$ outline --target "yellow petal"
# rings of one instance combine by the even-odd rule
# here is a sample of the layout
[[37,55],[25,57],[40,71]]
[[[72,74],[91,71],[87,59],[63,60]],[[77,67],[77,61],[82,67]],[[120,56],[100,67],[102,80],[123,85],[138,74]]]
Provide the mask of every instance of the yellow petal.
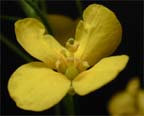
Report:
[[59,102],[65,95],[69,89],[70,87],[70,81],[63,75],[59,73],[55,72],[47,67],[44,63],[38,62],[33,62],[24,65],[18,68],[12,75],[8,83],[8,90],[12,99],[15,101],[17,106],[23,109],[27,110],[38,111],[42,111],[47,109],[53,106]]
[[55,37],[62,45],[66,45],[65,44],[68,39],[72,37],[74,38],[76,26],[78,23],[79,19],[77,19],[75,20],[63,15],[57,14],[49,14],[48,16],[48,20],[51,27],[53,31]]
[[79,74],[74,80],[72,84],[73,84],[73,87],[76,92],[80,95],[85,95],[97,89],[106,84],[115,78],[125,67],[128,61],[128,56],[124,55],[120,55],[122,56],[116,56],[105,58],[104,58],[98,62],[95,66],[90,69]]
[[38,59],[48,64],[51,68],[55,68],[55,62],[61,57],[61,51],[66,51],[66,49],[61,46],[51,35],[47,34],[45,34],[45,30],[44,25],[37,20],[33,18],[24,18],[26,19],[18,20],[15,24],[15,28],[16,36],[18,41],[25,50],[33,56]]
[[113,53],[120,43],[121,39],[122,31],[121,25],[117,18],[113,12],[107,8],[101,5],[96,4],[92,4],[85,9],[83,15],[83,20],[80,21],[78,25],[76,30],[76,34],[75,38],[79,43],[80,44],[78,49],[75,55],[75,57],[77,57],[85,61],[88,61],[89,65],[93,65],[97,62],[102,58],[110,55]]
[[129,93],[125,92],[121,92],[119,93],[112,97],[112,98],[109,102],[108,109],[111,115],[114,116],[124,116],[136,114],[137,111],[135,103],[135,97],[131,96]]
[[138,94],[138,103],[139,113],[142,115],[144,115],[144,90],[140,90]]
[[126,90],[128,93],[135,96],[138,92],[140,88],[140,82],[138,77],[135,77],[131,79],[127,85]]

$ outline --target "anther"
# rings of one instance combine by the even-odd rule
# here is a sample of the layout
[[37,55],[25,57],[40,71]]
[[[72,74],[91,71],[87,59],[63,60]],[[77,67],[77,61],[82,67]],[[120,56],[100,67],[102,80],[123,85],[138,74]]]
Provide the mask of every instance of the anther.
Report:
[[87,69],[89,66],[90,68],[90,66],[87,61],[83,61],[82,63],[83,67]]
[[63,60],[60,60],[60,59],[56,61],[55,65],[58,72],[65,73],[66,67],[67,67]]
[[84,71],[88,68],[90,67],[90,66],[87,61],[80,61],[78,64],[78,68],[80,72]]
[[57,60],[55,64],[57,70],[59,70],[60,64],[61,64],[60,60]]
[[74,60],[74,58],[72,57],[68,57],[67,60],[69,62],[73,62]]

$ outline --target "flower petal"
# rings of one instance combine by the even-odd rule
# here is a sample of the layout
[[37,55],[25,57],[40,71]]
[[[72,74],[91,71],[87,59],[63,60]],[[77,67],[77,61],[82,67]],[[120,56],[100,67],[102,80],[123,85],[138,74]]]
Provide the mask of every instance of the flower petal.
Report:
[[127,85],[126,90],[128,93],[134,96],[137,94],[140,88],[140,81],[138,77],[133,77],[129,82]]
[[142,89],[143,90],[139,90],[138,97],[138,103],[139,113],[142,115],[144,115],[144,90]]
[[12,99],[15,101],[17,106],[21,108],[26,110],[39,111],[45,110],[53,106],[59,102],[66,94],[70,87],[70,81],[63,75],[59,73],[55,72],[47,67],[44,63],[38,62],[31,62],[20,67],[13,73],[9,81],[8,86],[8,90]]
[[66,16],[58,14],[49,14],[48,16],[48,20],[51,27],[53,31],[55,38],[63,45],[65,45],[66,41],[70,38],[72,38],[70,37],[74,38],[76,26],[78,23],[79,19],[75,20],[72,19]]
[[124,69],[128,61],[128,56],[124,55],[120,55],[122,56],[116,56],[105,58],[104,58],[98,62],[95,66],[88,70],[81,73],[74,79],[72,84],[75,91],[80,95],[85,95],[97,89],[106,84],[115,78],[120,72],[121,71]]
[[83,15],[83,20],[80,21],[78,25],[76,30],[76,34],[75,38],[79,43],[79,47],[75,55],[75,57],[79,58],[85,61],[88,61],[89,65],[93,65],[97,62],[102,58],[110,55],[113,53],[120,43],[122,34],[122,30],[121,25],[114,13],[110,10],[102,5],[92,4],[85,9]]
[[15,28],[16,36],[18,41],[22,46],[25,50],[33,56],[46,63],[52,68],[55,68],[55,62],[61,57],[62,57],[61,51],[66,51],[66,49],[59,44],[51,35],[47,34],[45,34],[45,30],[46,31],[43,24],[39,21],[33,18],[24,18],[26,19],[18,20],[15,24]]

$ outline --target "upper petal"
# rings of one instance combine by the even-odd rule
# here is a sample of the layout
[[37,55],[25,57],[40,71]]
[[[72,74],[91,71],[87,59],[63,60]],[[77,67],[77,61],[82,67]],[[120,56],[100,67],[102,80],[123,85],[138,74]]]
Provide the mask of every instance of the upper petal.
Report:
[[55,39],[54,37],[48,34],[45,34],[45,30],[46,32],[44,25],[37,20],[38,19],[30,18],[24,18],[26,19],[18,20],[15,24],[15,28],[16,36],[18,41],[25,50],[33,56],[42,61],[48,64],[50,67],[55,68],[55,62],[62,56],[61,52],[64,51],[66,51],[66,49],[59,44]]
[[33,62],[23,65],[16,70],[12,75],[9,80],[8,85],[8,90],[12,99],[15,101],[17,106],[21,108],[26,110],[39,111],[45,110],[53,106],[59,102],[66,94],[70,87],[70,81],[63,75],[59,73],[55,72],[47,67],[44,63],[38,62]]
[[83,15],[83,20],[80,21],[77,27],[76,32],[75,38],[79,43],[79,47],[75,55],[77,57],[88,62],[91,66],[93,65],[102,58],[108,56],[113,53],[120,43],[122,34],[122,30],[121,25],[117,18],[113,12],[107,8],[101,5],[96,4],[92,4],[85,9]]
[[98,62],[95,66],[88,70],[81,73],[74,79],[72,84],[75,91],[80,95],[85,95],[97,89],[106,84],[115,78],[125,67],[128,61],[128,56],[124,55],[120,55],[122,56],[116,56],[105,58],[104,58]]

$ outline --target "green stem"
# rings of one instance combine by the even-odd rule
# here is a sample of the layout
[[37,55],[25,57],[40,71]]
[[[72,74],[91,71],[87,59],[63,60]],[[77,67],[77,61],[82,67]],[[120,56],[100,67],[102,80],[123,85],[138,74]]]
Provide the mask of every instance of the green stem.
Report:
[[81,3],[81,1],[80,0],[76,0],[76,4],[78,11],[80,17],[82,18],[83,9]]
[[40,0],[39,3],[40,1],[41,10],[45,13],[47,13],[46,2],[46,0]]
[[39,16],[41,20],[45,26],[49,34],[53,34],[49,24],[48,21],[48,20],[45,14],[42,12],[41,11],[37,6],[37,5],[33,3],[33,2],[29,0],[25,0],[25,1],[30,7],[31,5],[31,9],[32,7],[35,12],[36,12],[37,16]]
[[34,60],[26,54],[22,52],[19,48],[12,43],[12,42],[2,35],[0,35],[0,41],[1,41],[12,50],[15,52],[26,61],[29,62]]
[[68,94],[67,94],[63,100],[64,109],[65,109],[67,115],[75,115],[74,102],[73,96]]
[[21,19],[20,17],[8,16],[0,16],[1,19],[6,20],[15,21]]
[[38,18],[38,17],[34,9],[32,8],[31,7],[25,0],[19,0],[19,2],[25,14],[29,17]]
[[54,107],[55,111],[55,115],[58,116],[60,116],[61,112],[60,103],[58,104]]

